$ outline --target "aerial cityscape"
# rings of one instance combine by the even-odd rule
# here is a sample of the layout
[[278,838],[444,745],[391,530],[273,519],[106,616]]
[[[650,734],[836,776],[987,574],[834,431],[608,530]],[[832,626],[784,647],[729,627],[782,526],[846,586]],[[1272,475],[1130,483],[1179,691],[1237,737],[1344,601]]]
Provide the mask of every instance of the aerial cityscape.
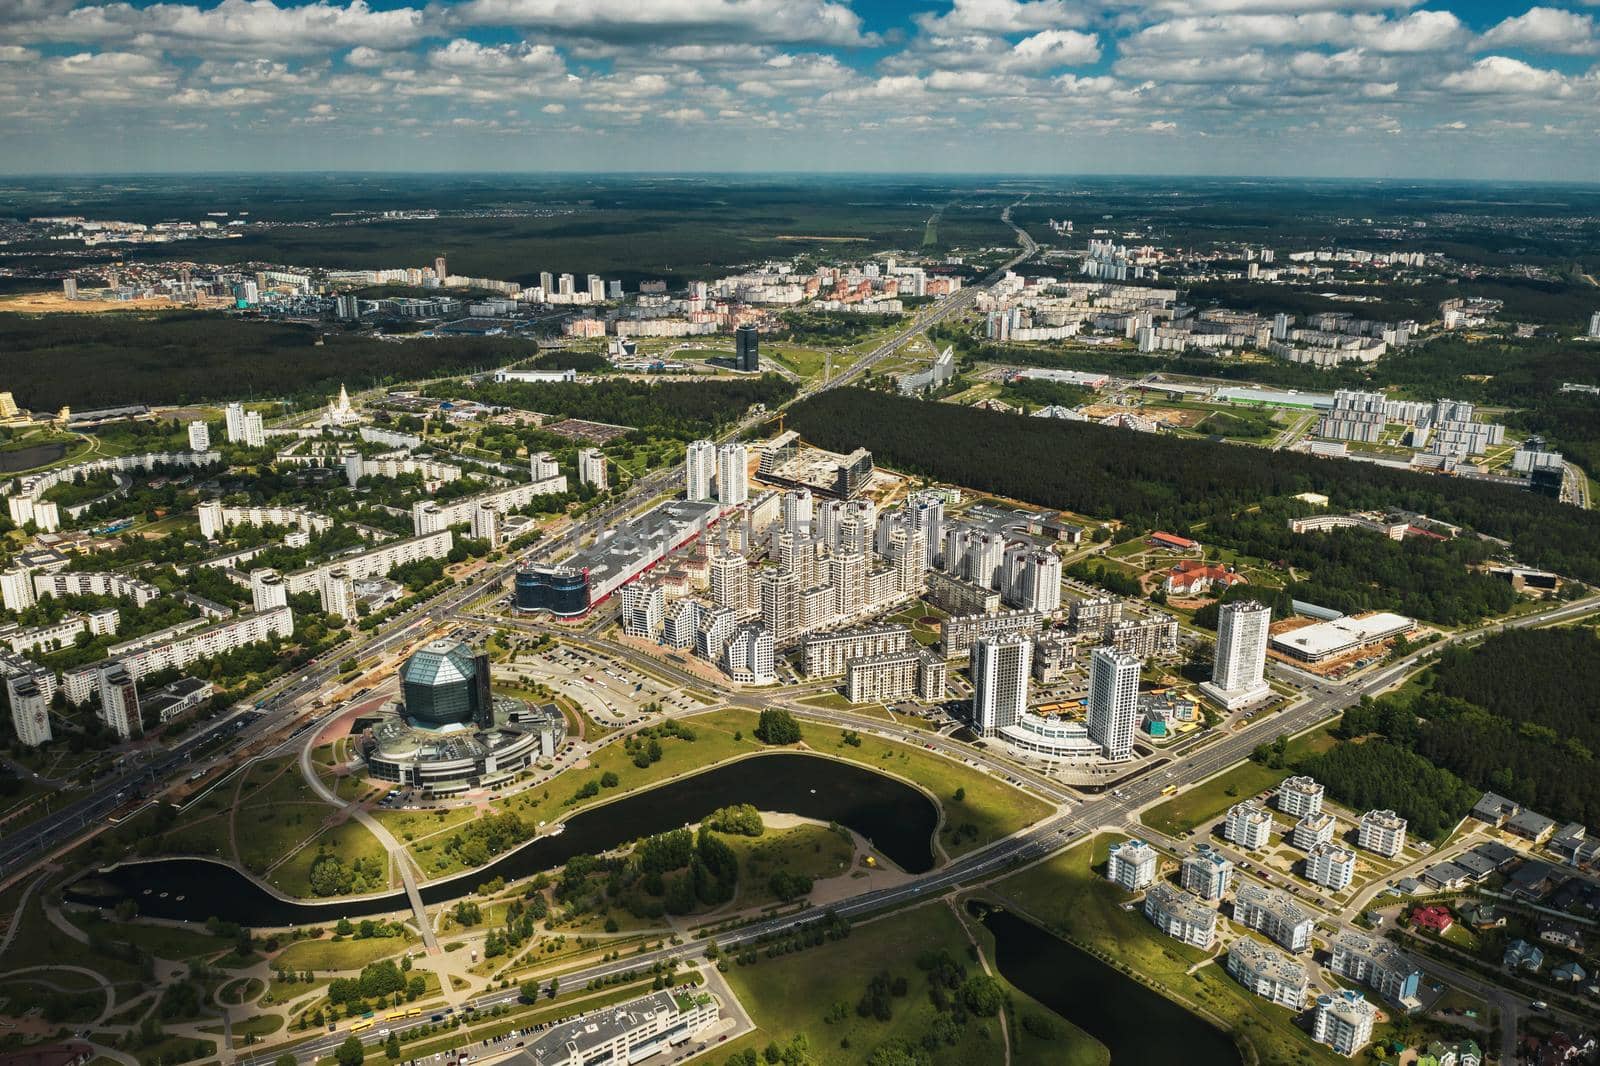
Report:
[[0,349],[0,1066],[463,1066],[848,1066],[1312,1066],[1359,1060],[1442,1066],[1600,1064],[1600,208],[1596,15],[1574,8],[1285,0],[1085,5],[1039,0],[725,2],[91,3],[25,0],[1,19]]

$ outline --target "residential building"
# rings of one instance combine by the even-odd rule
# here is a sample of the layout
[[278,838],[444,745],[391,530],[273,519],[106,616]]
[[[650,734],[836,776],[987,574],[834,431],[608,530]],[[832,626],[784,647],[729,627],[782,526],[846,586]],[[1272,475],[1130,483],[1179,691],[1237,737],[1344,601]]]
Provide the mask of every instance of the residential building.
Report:
[[1107,625],[1102,639],[1118,651],[1144,659],[1175,654],[1178,649],[1178,624],[1175,618],[1162,612],[1153,612],[1143,619],[1128,619]]
[[846,667],[846,698],[853,703],[868,703],[912,699],[930,703],[944,700],[946,692],[947,675],[945,661],[924,649],[868,658],[851,660]]
[[652,641],[659,636],[664,623],[666,610],[665,591],[661,584],[652,582],[626,586],[624,591],[637,590],[630,605],[626,605],[623,615],[624,630],[628,635]]
[[[198,620],[111,647],[108,651],[113,659],[119,660],[135,680],[155,671],[182,667],[201,659],[208,659],[254,642],[293,635],[293,617],[290,608],[286,606],[266,611],[242,614],[208,625],[200,625]],[[101,671],[113,663],[100,662],[69,670],[63,676],[63,686],[70,702],[83,705],[98,691]]]
[[1277,810],[1296,819],[1321,813],[1325,790],[1323,786],[1310,777],[1301,775],[1288,778],[1280,785],[1276,795]]
[[1218,633],[1211,681],[1201,685],[1201,691],[1227,710],[1235,710],[1261,702],[1272,695],[1264,676],[1265,661],[1270,637],[1271,608],[1256,601],[1250,600],[1225,603],[1218,611]]
[[1353,882],[1356,866],[1355,851],[1325,841],[1310,849],[1306,862],[1306,875],[1308,879],[1335,892],[1343,891]]
[[874,627],[842,630],[812,634],[803,643],[802,668],[807,677],[828,677],[842,675],[851,661],[904,653],[915,650],[916,646],[908,627],[901,625],[887,625]]
[[703,439],[691,442],[687,447],[685,463],[686,497],[690,501],[705,502],[714,499],[713,484],[717,471],[717,446],[710,440]]
[[1292,841],[1295,847],[1308,852],[1332,841],[1336,830],[1336,822],[1332,815],[1325,813],[1309,814],[1300,819],[1292,832]]
[[1392,810],[1370,810],[1363,815],[1359,824],[1358,841],[1360,847],[1386,857],[1393,858],[1399,855],[1406,845],[1407,820],[1400,817]]
[[260,568],[249,573],[252,601],[252,610],[259,612],[287,606],[288,591],[279,572],[271,568]]
[[357,618],[359,614],[353,576],[344,567],[334,567],[323,571],[319,593],[323,613],[349,621]]
[[1418,1066],[1482,1066],[1484,1058],[1481,1048],[1473,1041],[1468,1040],[1457,1043],[1448,1043],[1441,1041],[1430,1042],[1417,1061]]
[[706,605],[694,599],[682,599],[673,604],[667,611],[662,628],[662,644],[674,648],[691,648],[704,620],[707,610]]
[[751,684],[771,684],[777,680],[775,665],[775,644],[772,632],[761,625],[751,624],[737,628],[729,639],[724,650],[724,669],[734,682]]
[[101,703],[100,716],[110,730],[124,741],[144,733],[135,678],[122,662],[111,662],[101,667],[99,674],[99,688]]
[[225,405],[225,435],[228,443],[243,443],[245,434],[244,422],[245,410],[242,404],[237,402],[231,402]]
[[1229,974],[1254,993],[1297,1013],[1304,1008],[1309,978],[1305,967],[1288,955],[1242,935],[1230,945],[1226,960],[1226,968]]
[[598,491],[605,491],[609,486],[607,467],[607,462],[603,452],[596,448],[584,448],[579,450],[577,458],[577,471],[580,484],[590,485]]
[[27,747],[37,747],[53,740],[53,734],[49,716],[51,694],[35,674],[26,673],[5,678],[5,682],[13,727],[18,740]]
[[1106,629],[1122,620],[1123,602],[1119,597],[1101,596],[1083,600],[1073,601],[1068,608],[1068,623],[1073,632],[1078,635],[1103,633]]
[[737,613],[742,613],[748,608],[750,599],[748,562],[743,554],[735,552],[715,554],[709,562],[709,581],[712,600],[716,606],[727,608]]
[[1233,919],[1247,928],[1260,932],[1291,952],[1298,953],[1309,949],[1315,922],[1312,915],[1288,894],[1245,879],[1240,882],[1233,909]]
[[1113,844],[1110,849],[1107,867],[1107,879],[1129,891],[1139,891],[1152,884],[1156,879],[1158,864],[1157,853],[1144,840],[1130,839]]
[[973,691],[971,721],[975,731],[986,737],[994,736],[1001,730],[1016,723],[1026,710],[1031,669],[1032,642],[1030,638],[1018,635],[985,637],[971,648],[971,678]]
[[1358,992],[1351,990],[1342,990],[1334,994],[1325,994],[1317,997],[1312,1029],[1313,1039],[1329,1046],[1337,1053],[1348,1057],[1353,1056],[1369,1043],[1379,1010]]
[[1268,845],[1273,824],[1272,815],[1255,800],[1245,800],[1233,806],[1227,813],[1224,825],[1224,838],[1246,850],[1258,850]]
[[1219,851],[1207,844],[1203,843],[1182,860],[1180,871],[1181,887],[1202,899],[1210,901],[1220,900],[1227,892],[1231,883],[1234,867],[1232,862]]
[[246,447],[259,448],[266,446],[265,430],[262,414],[258,411],[246,411],[243,417],[243,429],[242,442]]
[[1022,635],[1032,639],[1040,633],[1045,617],[1039,612],[1018,610],[993,614],[966,615],[946,618],[940,624],[941,644],[947,660],[966,658],[975,642],[983,638],[1013,635]]
[[729,443],[721,446],[717,453],[717,501],[725,508],[739,505],[748,501],[748,465],[746,447],[741,443]]
[[7,611],[21,612],[34,605],[36,601],[33,576],[27,568],[15,567],[0,572],[0,600]]
[[188,422],[187,429],[188,440],[190,449],[194,451],[205,451],[210,449],[210,436],[208,424],[202,420],[197,420]]
[[1109,760],[1129,759],[1134,753],[1133,745],[1138,723],[1138,690],[1141,664],[1138,658],[1107,648],[1096,648],[1091,654],[1087,722],[1089,737],[1101,744],[1104,757]]
[[1417,1004],[1417,994],[1421,980],[1421,972],[1397,946],[1382,938],[1347,929],[1340,932],[1333,939],[1329,968],[1338,976],[1363,983],[1389,1001],[1409,1009]]
[[1147,890],[1143,906],[1144,915],[1166,934],[1192,946],[1208,951],[1214,944],[1217,912],[1189,893],[1164,882],[1155,882]]

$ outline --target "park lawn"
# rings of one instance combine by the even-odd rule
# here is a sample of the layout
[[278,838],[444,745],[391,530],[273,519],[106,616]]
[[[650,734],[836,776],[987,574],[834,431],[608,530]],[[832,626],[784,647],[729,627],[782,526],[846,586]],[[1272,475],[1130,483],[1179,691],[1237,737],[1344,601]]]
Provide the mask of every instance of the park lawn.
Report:
[[1348,1061],[1310,1040],[1309,1034],[1296,1027],[1292,1013],[1244,990],[1213,960],[1190,974],[1189,969],[1212,955],[1162,935],[1136,909],[1122,909],[1132,897],[1104,879],[1103,870],[1110,845],[1125,837],[1115,834],[1102,834],[993,885],[994,892],[1024,915],[1045,925],[1049,930],[1146,982],[1184,1005],[1201,1007],[1223,1021],[1227,1030],[1254,1045],[1259,1063],[1331,1063]]
[[[241,1021],[234,1021],[231,1026],[232,1037],[236,1041],[246,1037],[264,1037],[277,1032],[284,1027],[283,1017],[276,1015],[257,1015]],[[221,1025],[202,1027],[201,1031],[210,1034],[221,1035],[224,1029]]]
[[1179,794],[1166,802],[1144,812],[1140,818],[1144,824],[1168,836],[1179,837],[1221,815],[1233,805],[1275,787],[1294,772],[1292,766],[1298,759],[1327,750],[1336,743],[1327,726],[1290,741],[1282,769],[1271,769],[1251,759]]
[[222,1002],[234,1005],[242,1005],[259,997],[265,990],[265,984],[260,978],[237,978],[222,986],[219,992],[219,997]]
[[302,802],[273,805],[255,804],[240,807],[234,816],[239,861],[254,874],[261,875],[277,860],[293,852],[304,842],[316,835],[327,818],[336,813],[333,808],[319,802]]
[[266,876],[267,881],[286,894],[307,898],[316,896],[309,883],[311,868],[319,852],[324,846],[349,864],[360,858],[376,859],[385,870],[384,882],[377,889],[392,887],[393,879],[387,849],[359,822],[350,820],[331,827],[317,835]]
[[821,376],[825,369],[827,356],[825,352],[816,348],[800,345],[781,343],[770,343],[762,345],[762,354],[771,356],[777,361],[801,377],[807,379]]
[[[973,958],[965,929],[945,904],[935,902],[854,927],[848,937],[796,953],[769,959],[762,952],[756,964],[731,967],[725,977],[760,1031],[718,1050],[719,1058],[743,1047],[763,1048],[770,1042],[786,1045],[798,1034],[805,1034],[815,1066],[859,1066],[878,1046],[897,1038],[917,1045],[939,1015],[929,999],[927,975],[914,964],[921,953],[946,950],[973,974],[982,970]],[[929,1059],[934,1066],[999,1063],[1005,1058],[998,1020],[970,1017],[954,1045],[940,1045]],[[1102,1046],[1051,1014],[1067,1034],[1048,1047],[1024,1037],[1023,1048],[1034,1052],[1012,1062],[1082,1066],[1106,1062]],[[891,999],[892,1015],[888,1022],[859,1016],[853,1008],[873,976],[884,971],[908,981],[908,995]],[[845,1004],[845,1018],[832,1024],[824,1019],[833,1004]],[[1014,999],[1025,997],[1007,987]]]
[[[272,962],[273,968],[300,972],[314,971],[358,970],[372,962],[397,956],[405,951],[413,941],[413,936],[382,937],[306,940],[298,941],[283,950]],[[292,994],[295,987],[305,990],[306,985],[284,987],[285,994]]]
[[455,828],[477,817],[476,808],[465,806],[444,810],[424,811],[376,810],[370,813],[397,838],[407,842],[425,839],[443,830]]
[[230,861],[233,857],[228,817],[225,810],[215,814],[198,816],[192,819],[180,819],[173,828],[157,837],[151,854],[206,856]]
[[101,937],[108,941],[129,943],[161,959],[185,962],[211,958],[233,949],[236,942],[231,938],[219,938],[193,928],[131,922],[125,923],[102,920],[95,913],[72,910],[66,912],[72,922],[91,935]]
[[816,881],[846,874],[852,869],[855,853],[854,841],[848,835],[820,825],[802,824],[786,829],[769,829],[759,838],[725,834],[722,838],[736,851],[740,861],[740,878],[735,907],[744,907],[780,902],[767,883],[774,874],[781,871],[810,878]]
[[[20,912],[12,911],[12,922],[18,923],[14,937],[4,954],[0,954],[0,974],[36,966],[75,966],[100,974],[119,988],[119,992],[126,995],[149,988],[143,967],[96,950],[55,926],[45,915],[41,899],[52,887],[45,884],[36,889]],[[43,974],[55,983],[61,983],[54,974]]]

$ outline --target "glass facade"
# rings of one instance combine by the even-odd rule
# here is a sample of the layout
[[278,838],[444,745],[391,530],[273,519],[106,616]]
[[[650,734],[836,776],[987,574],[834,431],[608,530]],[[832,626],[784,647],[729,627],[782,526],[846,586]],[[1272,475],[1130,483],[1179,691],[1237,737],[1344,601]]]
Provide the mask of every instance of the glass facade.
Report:
[[471,723],[478,717],[480,688],[474,656],[466,644],[438,640],[415,652],[402,667],[400,678],[406,716],[417,725],[438,726]]
[[520,572],[516,575],[514,606],[519,611],[548,611],[560,617],[573,617],[584,614],[589,608],[590,589],[587,571],[566,568],[544,567]]

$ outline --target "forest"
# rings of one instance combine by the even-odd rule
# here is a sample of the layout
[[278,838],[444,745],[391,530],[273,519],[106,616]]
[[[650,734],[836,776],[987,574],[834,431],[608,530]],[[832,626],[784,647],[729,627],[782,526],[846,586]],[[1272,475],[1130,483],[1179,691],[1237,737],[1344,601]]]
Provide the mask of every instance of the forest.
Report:
[[753,404],[761,403],[771,408],[787,400],[795,391],[795,385],[772,373],[757,378],[714,382],[646,382],[630,380],[603,381],[591,384],[565,383],[482,383],[474,387],[458,382],[445,382],[429,390],[430,395],[442,397],[469,396],[475,400],[567,418],[575,418],[636,428],[661,436],[692,440],[723,428],[740,418]]
[[1504,631],[1473,647],[1445,649],[1432,671],[1432,687],[1410,703],[1396,697],[1348,710],[1341,727],[1348,736],[1378,735],[1411,758],[1393,760],[1388,769],[1398,778],[1412,771],[1414,760],[1455,773],[1475,791],[1494,790],[1557,820],[1600,824],[1600,770],[1594,758],[1600,747],[1600,726],[1584,696],[1600,682],[1600,641],[1591,627]]
[[141,313],[29,315],[0,313],[0,335],[6,338],[5,386],[25,409],[53,410],[65,405],[81,410],[132,404],[177,404],[228,399],[290,397],[319,403],[345,383],[353,390],[450,373],[486,369],[528,357],[532,344],[511,337],[457,338],[388,342],[298,324],[248,321],[222,314],[201,312]]
[[1425,475],[1345,461],[1054,420],[1042,420],[887,395],[860,389],[835,389],[813,396],[790,409],[789,425],[816,446],[839,451],[866,446],[881,465],[975,489],[1086,515],[1116,517],[1136,528],[1189,533],[1197,526],[1222,521],[1265,500],[1313,491],[1329,495],[1333,509],[1398,509],[1420,513],[1509,541],[1521,561],[1600,583],[1600,515],[1503,485]]
[[1373,738],[1364,743],[1345,743],[1300,761],[1296,769],[1322,783],[1340,802],[1354,810],[1391,809],[1407,819],[1409,834],[1415,837],[1431,840],[1441,840],[1471,807],[1481,793],[1448,770],[1437,767],[1421,755],[1388,740]]
[[1494,544],[1470,536],[1442,541],[1412,536],[1399,543],[1373,530],[1337,529],[1320,533],[1296,534],[1287,527],[1290,514],[1311,510],[1296,502],[1291,505],[1264,504],[1259,510],[1217,518],[1207,525],[1207,539],[1256,558],[1286,565],[1310,577],[1290,582],[1290,596],[1349,613],[1373,610],[1391,610],[1428,621],[1455,625],[1506,612],[1516,602],[1517,594],[1505,580],[1469,568],[1493,556]]

